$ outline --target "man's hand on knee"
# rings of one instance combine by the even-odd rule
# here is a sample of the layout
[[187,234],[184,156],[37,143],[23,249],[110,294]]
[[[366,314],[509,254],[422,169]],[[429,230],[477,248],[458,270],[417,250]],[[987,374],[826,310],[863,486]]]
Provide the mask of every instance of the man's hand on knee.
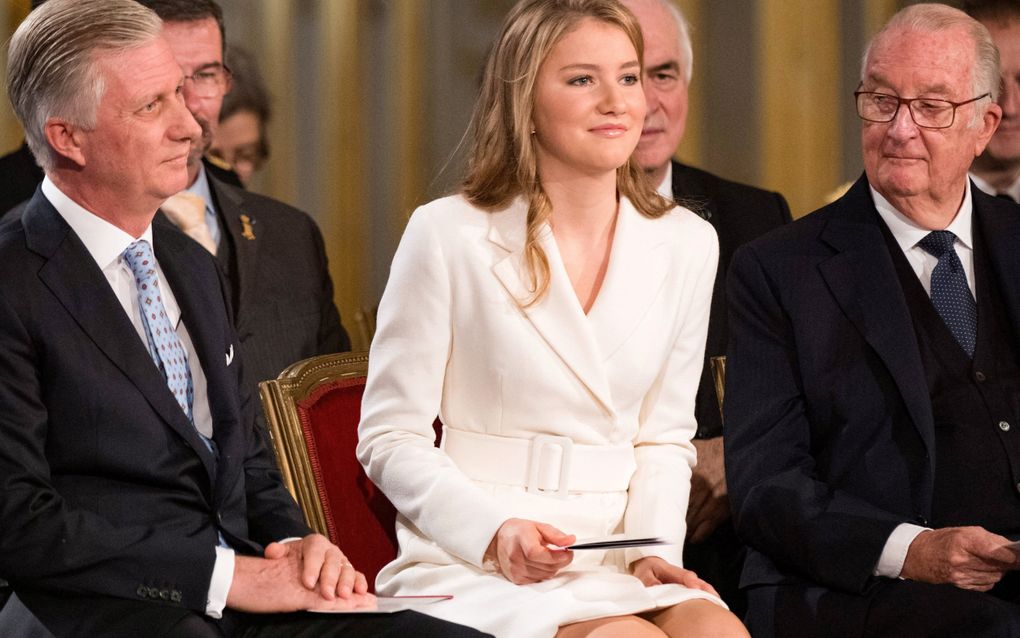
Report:
[[350,609],[374,605],[375,597],[368,593],[364,575],[354,569],[338,548],[321,535],[310,535],[302,539],[285,543],[273,543],[267,546],[265,558],[236,556],[233,580],[227,598],[227,607],[251,613],[279,613],[311,609]]

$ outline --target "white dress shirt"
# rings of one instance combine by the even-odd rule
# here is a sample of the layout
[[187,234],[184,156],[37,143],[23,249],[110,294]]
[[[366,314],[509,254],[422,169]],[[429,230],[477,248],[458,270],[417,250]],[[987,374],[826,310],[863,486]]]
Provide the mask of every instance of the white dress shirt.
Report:
[[[880,216],[890,230],[925,290],[930,296],[931,275],[939,260],[917,244],[932,230],[920,227],[893,207],[888,201],[873,188],[870,189],[873,199]],[[902,523],[895,528],[887,540],[874,571],[874,575],[895,578],[900,577],[909,546],[920,533],[931,529],[908,523]],[[957,237],[954,246],[966,274],[968,285],[973,295],[975,290],[974,273],[972,217],[973,211],[971,190],[969,180],[966,185],[964,199],[955,217],[946,229],[950,231]]]
[[663,179],[656,189],[659,194],[670,201],[674,200],[672,181],[672,161],[668,161],[666,165],[667,169]]
[[[121,254],[137,239],[153,242],[151,225],[137,238],[84,209],[60,190],[47,176],[42,183],[42,193],[76,234],[101,270],[148,352],[149,347],[139,309],[137,290],[134,275]],[[196,351],[185,325],[181,320],[181,310],[157,260],[156,267],[160,283],[162,300],[168,317],[184,347],[191,371],[194,391],[193,417],[196,428],[205,436],[211,438],[213,433],[213,425],[208,399],[206,378]],[[221,617],[233,576],[235,555],[232,549],[216,546],[216,555],[207,602],[206,613],[215,618]]]
[[195,181],[186,191],[202,197],[205,203],[205,221],[213,242],[218,249],[222,236],[219,223],[213,203],[213,197],[204,164],[199,162],[199,171]]

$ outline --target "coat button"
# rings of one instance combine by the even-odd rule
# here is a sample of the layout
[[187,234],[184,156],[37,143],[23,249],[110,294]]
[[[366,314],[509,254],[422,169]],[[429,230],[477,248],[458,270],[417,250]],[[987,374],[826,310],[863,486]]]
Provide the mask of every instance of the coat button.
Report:
[[144,598],[148,597],[147,596],[147,590],[146,586],[140,584],[136,590],[136,593],[139,597]]
[[173,590],[170,595],[170,600],[175,603],[180,603],[182,599],[182,595],[180,591],[176,590]]
[[998,427],[1004,432],[1008,432],[1011,428],[1010,424],[1006,421],[1001,421],[998,423]]
[[161,589],[159,592],[159,598],[162,600],[166,601],[170,600],[170,591],[167,589]]
[[982,382],[986,380],[986,376],[983,372],[979,371],[975,371],[975,377],[977,381]]

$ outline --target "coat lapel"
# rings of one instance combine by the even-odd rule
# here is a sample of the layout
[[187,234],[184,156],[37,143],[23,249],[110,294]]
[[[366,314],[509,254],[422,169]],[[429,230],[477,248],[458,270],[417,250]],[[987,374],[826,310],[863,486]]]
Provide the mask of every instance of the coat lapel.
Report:
[[27,247],[48,259],[39,274],[41,280],[60,302],[82,330],[140,392],[160,417],[198,452],[212,477],[211,459],[195,430],[168,389],[165,379],[153,363],[149,353],[110,287],[105,277],[80,240],[41,193],[37,192],[24,216]]
[[833,257],[819,265],[820,273],[849,320],[855,325],[889,370],[903,398],[913,421],[930,455],[934,459],[934,424],[931,405],[910,313],[880,226],[881,222],[871,198],[866,179],[862,177],[847,195],[836,204],[845,208],[845,214],[833,218],[822,231],[820,239],[837,251]]
[[663,288],[671,260],[659,227],[654,221],[641,215],[626,198],[622,198],[608,268],[599,294],[587,317],[601,350],[604,361],[609,359],[627,340],[638,326]]
[[587,317],[583,313],[564,268],[554,239],[548,225],[542,231],[540,244],[549,259],[551,278],[547,295],[539,302],[525,307],[526,300],[530,297],[527,270],[524,258],[527,206],[523,199],[518,198],[508,209],[491,214],[488,239],[507,253],[492,266],[493,273],[512,297],[518,301],[523,313],[550,347],[587,388],[610,415],[614,413],[608,380],[599,348]]

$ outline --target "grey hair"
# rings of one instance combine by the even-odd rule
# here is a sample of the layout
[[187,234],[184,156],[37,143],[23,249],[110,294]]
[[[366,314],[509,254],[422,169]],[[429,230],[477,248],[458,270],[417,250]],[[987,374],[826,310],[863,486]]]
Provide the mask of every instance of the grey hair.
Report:
[[658,0],[670,14],[675,21],[678,33],[678,42],[680,52],[683,58],[683,62],[680,70],[685,84],[689,85],[693,76],[693,50],[690,35],[690,26],[680,9],[672,0]]
[[1000,89],[999,53],[986,27],[963,12],[947,5],[931,3],[922,3],[908,6],[894,15],[878,33],[870,40],[862,59],[860,80],[864,80],[870,54],[875,44],[886,34],[896,29],[931,32],[939,32],[962,28],[967,31],[975,45],[975,64],[971,70],[974,96],[990,93],[990,103],[997,101]]
[[143,46],[161,35],[162,23],[156,14],[131,0],[48,0],[31,12],[14,33],[9,43],[6,88],[15,113],[22,124],[28,145],[40,166],[45,170],[53,169],[57,156],[47,141],[44,128],[48,118],[59,117],[87,130],[95,126],[97,108],[105,89],[103,78],[95,65],[97,53],[123,51]]

